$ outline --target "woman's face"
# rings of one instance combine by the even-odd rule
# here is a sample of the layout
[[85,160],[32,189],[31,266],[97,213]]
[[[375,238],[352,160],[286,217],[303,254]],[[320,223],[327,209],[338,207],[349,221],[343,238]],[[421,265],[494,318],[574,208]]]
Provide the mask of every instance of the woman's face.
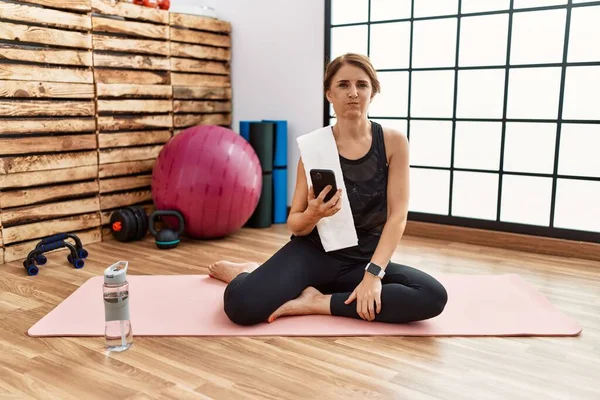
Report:
[[333,77],[329,90],[326,94],[327,99],[332,103],[337,118],[356,119],[367,115],[369,105],[372,99],[372,86],[369,77],[366,72],[360,68],[350,65],[343,65]]

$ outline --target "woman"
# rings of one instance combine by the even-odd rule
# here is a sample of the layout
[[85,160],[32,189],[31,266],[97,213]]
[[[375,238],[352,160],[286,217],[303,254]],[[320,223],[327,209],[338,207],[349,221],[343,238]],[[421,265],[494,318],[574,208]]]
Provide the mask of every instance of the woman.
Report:
[[325,74],[324,88],[327,99],[333,106],[338,121],[332,128],[339,155],[346,189],[359,241],[358,245],[350,248],[328,252],[323,249],[316,226],[317,222],[338,212],[342,206],[340,189],[326,204],[323,200],[330,187],[317,194],[308,185],[301,158],[298,164],[295,191],[287,224],[292,233],[291,240],[263,264],[220,261],[209,266],[210,276],[228,283],[224,296],[224,311],[235,324],[248,325],[269,322],[286,315],[322,314],[393,323],[404,323],[428,319],[439,315],[447,303],[446,289],[434,278],[416,269],[390,261],[406,226],[409,198],[409,145],[406,137],[395,130],[384,128],[367,118],[368,106],[380,89],[375,71],[367,57],[355,54],[346,54],[335,59],[328,66]]

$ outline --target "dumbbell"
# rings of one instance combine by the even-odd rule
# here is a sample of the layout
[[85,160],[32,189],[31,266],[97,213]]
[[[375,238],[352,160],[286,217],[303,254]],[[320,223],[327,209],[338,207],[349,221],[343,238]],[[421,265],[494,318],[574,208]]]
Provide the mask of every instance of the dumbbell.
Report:
[[125,242],[133,241],[142,239],[146,234],[148,230],[148,218],[143,208],[139,206],[129,206],[112,212],[110,220],[110,228],[113,235],[118,241]]

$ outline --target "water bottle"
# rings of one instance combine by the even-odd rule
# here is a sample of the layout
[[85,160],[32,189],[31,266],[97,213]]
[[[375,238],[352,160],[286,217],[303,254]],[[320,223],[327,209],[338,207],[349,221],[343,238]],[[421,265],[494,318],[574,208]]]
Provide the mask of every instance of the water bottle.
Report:
[[103,294],[105,311],[105,339],[107,351],[116,352],[124,351],[130,348],[133,341],[133,337],[129,309],[129,284],[126,277],[128,262],[124,261],[120,261],[105,269],[104,276]]

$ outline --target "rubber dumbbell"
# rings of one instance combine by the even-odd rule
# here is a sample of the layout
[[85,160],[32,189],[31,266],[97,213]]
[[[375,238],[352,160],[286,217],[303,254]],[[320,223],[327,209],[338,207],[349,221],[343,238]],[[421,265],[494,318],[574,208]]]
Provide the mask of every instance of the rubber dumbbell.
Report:
[[143,208],[138,206],[130,206],[117,210],[112,213],[110,220],[110,228],[113,235],[118,241],[125,242],[133,241],[142,239],[146,234],[148,230],[148,221],[147,216]]

